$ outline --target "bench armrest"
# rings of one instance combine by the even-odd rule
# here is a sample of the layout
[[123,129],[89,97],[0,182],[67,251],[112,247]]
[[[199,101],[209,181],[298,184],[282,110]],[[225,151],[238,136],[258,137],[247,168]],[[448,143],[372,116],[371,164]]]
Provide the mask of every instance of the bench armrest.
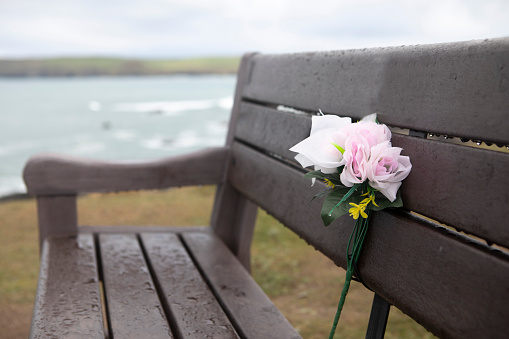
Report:
[[76,197],[78,193],[94,192],[105,192],[150,189],[162,189],[177,186],[219,184],[222,180],[228,152],[228,148],[214,148],[161,160],[138,162],[110,162],[84,159],[52,154],[43,154],[32,157],[26,164],[23,175],[29,193],[37,196],[39,232],[40,245],[46,237],[53,235],[74,235],[78,234]]
[[174,186],[197,185],[217,184],[221,182],[227,154],[227,148],[214,148],[161,160],[138,162],[110,162],[84,159],[52,154],[43,154],[32,157],[27,163],[24,169],[23,176],[29,193],[40,196],[69,195],[85,192],[103,192],[148,189],[162,189]]

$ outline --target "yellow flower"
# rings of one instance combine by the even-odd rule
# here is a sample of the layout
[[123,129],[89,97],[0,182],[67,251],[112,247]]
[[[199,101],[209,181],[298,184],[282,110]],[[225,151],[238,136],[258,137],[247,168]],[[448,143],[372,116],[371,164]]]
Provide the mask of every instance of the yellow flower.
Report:
[[324,181],[327,185],[329,187],[333,188],[336,186],[328,179],[324,179]]
[[369,198],[366,198],[362,200],[360,204],[366,205],[367,206],[371,201],[375,206],[379,207],[378,206],[375,201],[375,196],[373,192],[368,192],[362,195],[363,196],[369,195]]
[[360,214],[363,218],[367,218],[368,217],[366,213],[364,211],[366,207],[367,204],[362,204],[362,203],[358,205],[354,203],[350,203],[351,207],[352,205],[353,207],[349,209],[350,217],[351,215],[354,219],[358,219],[359,215]]

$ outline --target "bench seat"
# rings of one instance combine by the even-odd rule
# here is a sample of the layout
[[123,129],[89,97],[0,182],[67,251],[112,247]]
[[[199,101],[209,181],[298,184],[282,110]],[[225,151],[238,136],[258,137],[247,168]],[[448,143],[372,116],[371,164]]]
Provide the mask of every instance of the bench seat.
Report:
[[217,236],[207,228],[161,228],[157,231],[143,232],[143,227],[131,228],[116,227],[117,232],[108,231],[99,234],[100,226],[92,229],[86,229],[77,236],[50,236],[44,240],[41,261],[40,277],[34,314],[31,337],[51,337],[55,332],[66,338],[285,338],[301,338],[298,334],[251,277],[245,268]]

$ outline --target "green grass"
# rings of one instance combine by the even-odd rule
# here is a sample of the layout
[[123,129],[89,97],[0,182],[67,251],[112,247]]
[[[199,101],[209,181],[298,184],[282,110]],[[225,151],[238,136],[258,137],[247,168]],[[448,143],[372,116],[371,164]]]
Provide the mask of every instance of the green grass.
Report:
[[183,74],[232,74],[236,72],[240,61],[239,57],[211,57],[209,58],[177,59],[161,60],[137,59],[103,58],[59,58],[14,60],[0,59],[0,76],[86,76],[109,75],[160,75]]
[[[252,249],[252,274],[255,279],[289,320],[300,332],[304,338],[324,338],[328,335],[344,278],[344,271],[261,210],[257,220]],[[35,294],[38,271],[38,247],[35,200],[0,202],[0,326],[3,338],[20,338],[28,336],[33,302]],[[194,187],[155,192],[141,192],[117,194],[95,194],[81,197],[78,204],[80,224],[89,225],[203,225],[208,223],[214,192],[214,187]],[[358,283],[352,283],[337,331],[337,338],[364,338],[373,294]],[[390,316],[385,338],[434,338],[430,333],[393,307]]]
[[145,61],[146,67],[149,71],[169,73],[185,71],[191,73],[235,73],[237,70],[240,60],[238,57],[230,57],[228,58],[201,58],[193,59],[171,60],[157,60]]

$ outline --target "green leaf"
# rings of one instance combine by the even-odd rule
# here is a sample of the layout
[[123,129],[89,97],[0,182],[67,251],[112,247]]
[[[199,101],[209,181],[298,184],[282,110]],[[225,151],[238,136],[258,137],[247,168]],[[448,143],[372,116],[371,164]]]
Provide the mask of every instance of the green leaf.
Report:
[[317,170],[315,171],[311,171],[307,172],[304,176],[306,178],[315,178],[320,179],[339,180],[339,174],[337,173],[326,174],[320,171],[321,170]]
[[342,188],[337,188],[324,199],[323,205],[321,211],[321,216],[325,226],[329,225],[335,220],[348,212],[351,207],[349,204],[351,202],[358,204],[364,198],[357,194],[353,194],[342,203],[334,209],[334,210],[329,217],[330,211],[338,204],[351,189],[352,188],[346,187],[340,187]]
[[391,207],[395,208],[404,206],[403,205],[403,203],[400,192],[399,190],[397,193],[396,199],[392,202],[385,197],[384,195],[379,192],[376,193],[375,202],[377,203],[378,207],[374,205],[370,205],[370,208],[375,211],[378,211]]
[[362,185],[360,184],[356,184],[352,186],[339,202],[330,210],[329,214],[332,214],[333,210],[344,202],[357,191],[357,189]]
[[320,192],[313,196],[313,197],[310,202],[310,204],[316,198],[321,198],[331,193],[336,188],[328,188]]
[[339,145],[333,142],[331,142],[333,146],[334,146],[342,153],[340,154],[344,154],[345,150],[346,149],[344,149]]

